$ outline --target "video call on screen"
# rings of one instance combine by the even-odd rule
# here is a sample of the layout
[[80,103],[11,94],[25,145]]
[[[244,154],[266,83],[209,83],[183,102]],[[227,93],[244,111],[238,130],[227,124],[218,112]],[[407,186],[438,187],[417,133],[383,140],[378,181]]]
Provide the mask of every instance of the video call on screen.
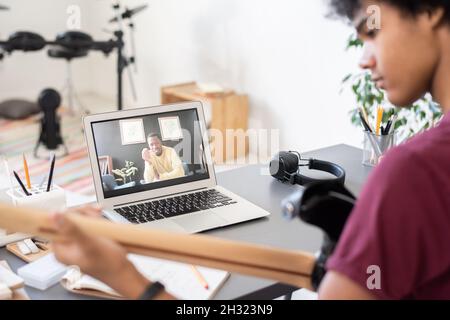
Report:
[[105,198],[123,195],[207,179],[209,175],[204,152],[198,115],[196,109],[165,113],[130,118],[92,123],[92,128],[104,195]]

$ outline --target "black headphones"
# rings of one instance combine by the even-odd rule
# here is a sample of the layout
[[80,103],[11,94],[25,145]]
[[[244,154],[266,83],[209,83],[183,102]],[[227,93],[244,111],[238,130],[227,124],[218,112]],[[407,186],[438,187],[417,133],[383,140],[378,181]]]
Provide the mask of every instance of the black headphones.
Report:
[[[282,151],[274,156],[270,163],[270,174],[275,178],[283,182],[288,182],[291,184],[307,185],[313,182],[333,182],[342,185],[345,183],[345,170],[340,166],[331,162],[313,159],[302,159],[300,153],[293,151],[287,151],[289,152]],[[317,179],[305,176],[298,171],[301,166],[307,167],[311,169],[327,172],[337,177],[330,179]]]

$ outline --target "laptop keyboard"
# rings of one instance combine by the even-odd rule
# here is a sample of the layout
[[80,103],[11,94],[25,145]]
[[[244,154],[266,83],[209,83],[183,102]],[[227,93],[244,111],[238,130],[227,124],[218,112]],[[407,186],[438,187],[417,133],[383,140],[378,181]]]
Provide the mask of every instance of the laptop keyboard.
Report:
[[119,208],[114,210],[133,224],[139,224],[153,221],[161,219],[168,218],[195,212],[229,205],[237,203],[237,202],[227,196],[222,194],[216,190],[209,190],[158,200]]

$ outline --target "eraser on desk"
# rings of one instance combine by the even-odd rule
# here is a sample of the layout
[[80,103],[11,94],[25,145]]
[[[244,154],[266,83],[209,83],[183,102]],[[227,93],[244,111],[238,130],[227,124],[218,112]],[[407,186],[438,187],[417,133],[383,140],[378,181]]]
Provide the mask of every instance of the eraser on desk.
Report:
[[34,253],[32,252],[26,255],[22,253],[22,252],[19,248],[19,243],[13,243],[6,245],[6,249],[13,254],[26,262],[30,263],[35,261],[41,258],[46,255],[51,253],[51,250],[49,246],[45,244],[36,241],[34,245],[38,248],[38,252]]
[[25,266],[18,269],[18,275],[24,279],[26,285],[42,290],[45,290],[50,287],[58,283],[66,272],[68,267],[58,262],[53,254],[49,254]]
[[29,247],[22,241],[21,241],[17,243],[17,245],[20,251],[23,255],[27,255],[31,254],[31,251]]
[[25,244],[33,254],[38,253],[40,251],[39,249],[34,242],[30,239],[26,239],[23,241]]

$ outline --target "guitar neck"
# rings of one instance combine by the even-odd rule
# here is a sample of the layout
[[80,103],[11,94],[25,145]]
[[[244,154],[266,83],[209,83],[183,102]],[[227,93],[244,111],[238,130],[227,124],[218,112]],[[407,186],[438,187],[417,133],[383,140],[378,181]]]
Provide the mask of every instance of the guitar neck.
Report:
[[[225,270],[252,276],[269,279],[304,288],[311,289],[311,276],[315,261],[315,257],[309,253],[281,249],[220,239],[211,236],[182,234],[145,228],[136,225],[115,223],[102,219],[97,219],[69,213],[67,217],[82,230],[88,234],[100,236],[115,241],[125,247],[128,252],[202,266]],[[38,209],[14,207],[0,203],[0,228],[40,236],[51,240],[56,237],[57,233],[51,221],[50,213]]]

